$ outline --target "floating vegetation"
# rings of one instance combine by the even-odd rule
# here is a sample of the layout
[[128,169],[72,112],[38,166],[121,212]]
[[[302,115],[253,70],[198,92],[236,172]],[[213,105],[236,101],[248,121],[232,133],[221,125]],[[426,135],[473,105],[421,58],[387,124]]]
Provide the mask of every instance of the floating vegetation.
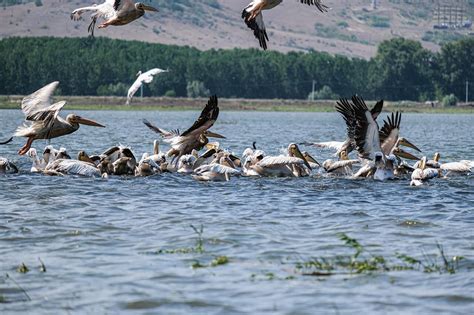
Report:
[[435,259],[425,254],[423,256],[423,260],[419,259],[403,254],[395,253],[395,257],[399,263],[395,263],[381,255],[374,255],[370,253],[355,239],[343,233],[337,235],[344,243],[356,251],[351,255],[341,256],[337,256],[333,258],[315,258],[308,261],[296,263],[296,268],[302,275],[317,276],[328,276],[344,274],[368,274],[376,272],[385,272],[407,270],[416,270],[428,273],[437,272],[441,274],[444,273],[454,274],[457,270],[460,262],[463,258],[462,256],[454,256],[450,258],[445,254],[443,247],[438,243],[437,246],[439,253],[439,257]]
[[155,252],[157,254],[181,254],[200,253],[200,254],[204,253],[205,249],[204,248],[204,242],[203,237],[204,229],[202,224],[199,228],[199,229],[195,227],[195,226],[191,224],[190,226],[194,231],[197,235],[197,238],[195,246],[191,248],[191,247],[187,248],[165,249],[161,249]]
[[24,274],[29,272],[29,268],[22,262],[17,268],[16,271],[19,273],[24,273]]
[[228,257],[226,256],[218,256],[211,262],[211,266],[214,267],[227,264],[229,261]]

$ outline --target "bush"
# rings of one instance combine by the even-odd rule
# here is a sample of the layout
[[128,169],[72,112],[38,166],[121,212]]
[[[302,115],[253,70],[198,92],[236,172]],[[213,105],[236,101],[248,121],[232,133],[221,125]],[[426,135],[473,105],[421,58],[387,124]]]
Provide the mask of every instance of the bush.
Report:
[[186,87],[187,92],[187,96],[190,98],[204,97],[208,97],[210,95],[210,91],[206,88],[203,82],[199,81],[192,81],[187,83],[187,89]]
[[[339,97],[339,95],[338,95],[332,91],[332,90],[329,86],[325,85],[318,91],[314,92],[314,99],[317,100],[331,100],[338,99]],[[310,93],[308,96],[308,100],[312,100],[313,98],[313,93]]]
[[129,88],[126,84],[122,83],[118,83],[116,84],[100,85],[97,89],[97,95],[102,96],[126,96]]
[[169,90],[165,92],[164,96],[167,97],[176,97],[176,93],[175,90]]
[[453,94],[451,94],[446,96],[442,99],[442,103],[444,107],[456,106],[458,102],[458,98]]

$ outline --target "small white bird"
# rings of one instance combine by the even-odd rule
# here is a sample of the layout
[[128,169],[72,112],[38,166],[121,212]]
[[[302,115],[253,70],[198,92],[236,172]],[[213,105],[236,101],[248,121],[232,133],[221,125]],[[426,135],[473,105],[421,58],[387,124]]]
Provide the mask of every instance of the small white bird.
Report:
[[154,76],[160,73],[165,73],[170,71],[157,68],[155,68],[143,73],[140,70],[137,74],[138,78],[136,80],[132,85],[128,91],[126,104],[129,105],[135,93],[141,88],[144,83],[148,84],[152,82],[154,78]]

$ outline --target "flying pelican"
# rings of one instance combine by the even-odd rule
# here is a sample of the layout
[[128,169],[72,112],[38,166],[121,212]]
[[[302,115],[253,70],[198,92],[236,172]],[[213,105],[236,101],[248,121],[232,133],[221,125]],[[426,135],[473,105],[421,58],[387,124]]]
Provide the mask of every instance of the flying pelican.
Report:
[[218,134],[207,130],[212,127],[217,119],[219,113],[218,100],[217,96],[212,96],[196,121],[189,129],[182,133],[178,130],[172,131],[168,131],[160,128],[152,124],[146,120],[143,120],[144,124],[153,131],[161,135],[165,141],[171,145],[171,149],[165,154],[169,157],[173,157],[170,164],[174,164],[176,166],[180,157],[186,154],[190,154],[194,150],[200,151],[209,141],[208,137],[221,138],[226,138]]
[[52,95],[60,82],[56,81],[47,85],[39,90],[28,96],[22,100],[22,110],[26,117],[26,121],[31,122],[29,125],[19,126],[14,135],[14,136],[27,138],[27,143],[17,152],[21,155],[27,154],[34,140],[41,139],[50,139],[63,136],[74,132],[78,130],[81,124],[99,127],[106,127],[96,122],[73,114],[68,115],[65,120],[58,115],[66,103],[65,101],[52,104]]
[[0,157],[0,174],[5,174],[8,172],[14,173],[18,173],[19,171],[17,167],[11,162],[7,159],[3,157]]
[[145,83],[150,84],[153,80],[155,75],[162,73],[169,72],[169,70],[164,70],[157,68],[155,68],[143,73],[140,70],[137,74],[138,78],[136,80],[128,90],[127,99],[126,105],[129,105],[134,95],[143,85]]
[[98,28],[104,28],[110,25],[118,26],[127,24],[141,17],[145,14],[145,11],[152,11],[157,12],[157,9],[139,2],[135,3],[131,0],[107,0],[103,3],[98,5],[94,4],[94,5],[76,9],[70,14],[71,19],[77,21],[81,19],[83,13],[89,11],[93,12],[91,15],[91,22],[88,28],[88,32],[94,37],[94,29],[98,18],[104,18],[106,21],[98,26]]
[[[259,41],[260,47],[266,50],[267,48],[267,41],[269,40],[264,23],[262,10],[269,10],[281,4],[283,0],[254,0],[246,7],[245,7],[242,13],[242,18],[248,27],[253,31],[254,35]],[[323,12],[327,12],[328,8],[327,6],[323,4],[321,0],[300,0],[299,2],[309,5],[314,5],[319,11]]]

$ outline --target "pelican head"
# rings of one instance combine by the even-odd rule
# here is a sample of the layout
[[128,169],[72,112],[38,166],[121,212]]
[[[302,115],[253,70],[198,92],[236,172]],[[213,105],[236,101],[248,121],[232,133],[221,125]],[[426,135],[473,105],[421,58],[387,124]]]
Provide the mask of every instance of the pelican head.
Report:
[[159,10],[151,6],[148,6],[140,2],[138,2],[135,4],[135,8],[139,11],[149,11],[158,12]]
[[438,152],[437,151],[434,155],[433,161],[434,160],[435,162],[439,162],[440,158],[440,153]]
[[393,150],[393,154],[398,157],[407,159],[411,160],[415,160],[417,161],[421,159],[417,157],[410,153],[405,151],[399,147],[397,147]]
[[385,165],[385,161],[384,156],[382,152],[376,152],[375,155],[375,163],[376,167],[384,167]]
[[342,150],[339,154],[339,159],[343,161],[349,160],[348,155],[346,150]]
[[411,148],[419,152],[422,152],[418,147],[406,139],[407,138],[400,137],[398,140],[398,145],[403,145],[403,146]]
[[69,114],[66,119],[70,124],[74,124],[78,125],[81,124],[90,126],[99,127],[105,128],[105,126],[98,123],[92,120],[84,118],[80,116],[73,114]]
[[80,151],[78,154],[78,158],[77,158],[79,161],[86,162],[94,164],[94,162],[85,151]]
[[158,140],[154,140],[154,152],[153,150],[154,155],[158,155],[160,153],[159,148],[159,142]]
[[426,164],[427,160],[426,155],[425,157],[424,155],[420,161],[418,168],[422,170],[424,170],[426,168]]
[[305,165],[311,170],[312,169],[310,165],[301,152],[299,148],[296,143],[291,143],[288,148],[289,157],[290,156],[291,156],[299,158],[303,160]]

